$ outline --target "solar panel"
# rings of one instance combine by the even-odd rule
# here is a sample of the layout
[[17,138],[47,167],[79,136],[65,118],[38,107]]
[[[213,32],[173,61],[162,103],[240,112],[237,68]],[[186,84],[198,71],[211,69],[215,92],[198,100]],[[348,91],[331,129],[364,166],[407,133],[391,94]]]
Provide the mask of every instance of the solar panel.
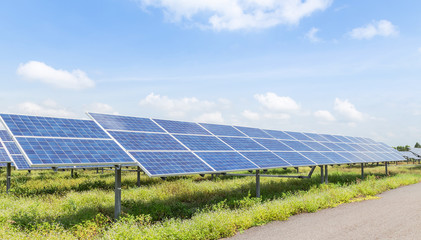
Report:
[[223,125],[213,124],[203,123],[199,123],[202,127],[206,128],[208,131],[217,136],[238,136],[245,137],[245,135],[236,129],[232,126]]
[[181,142],[188,148],[193,151],[232,151],[232,148],[231,148],[226,144],[217,138],[213,136],[200,136],[188,135],[174,134],[173,136],[179,140]]
[[18,148],[27,160],[30,167],[62,166],[120,164],[129,164],[135,162],[130,157],[114,140],[93,121],[87,120],[44,117],[6,114],[0,114],[2,121],[14,136]]
[[8,163],[12,162],[4,147],[0,144],[0,162],[4,163]]
[[261,168],[273,168],[286,167],[293,166],[290,164],[273,153],[267,152],[242,152],[240,153],[256,164]]
[[160,125],[163,128],[170,133],[192,134],[208,135],[212,135],[210,133],[198,124],[196,123],[187,122],[173,121],[168,120],[154,119],[154,121]]
[[[103,114],[99,117],[93,113],[89,115],[104,129],[130,154],[135,158],[144,171],[150,176],[166,176],[199,173],[219,172],[260,169],[293,166],[308,166],[379,161],[392,158],[395,153],[387,146],[361,138],[361,139],[337,135],[291,132],[286,132],[275,130],[263,130],[256,128],[232,126],[215,124],[183,122],[166,120],[152,119],[148,126],[154,126],[166,130],[162,132],[154,132],[143,127],[139,129],[136,123],[145,124],[149,118],[124,117],[120,118],[114,115],[108,119],[108,115]],[[388,156],[380,154],[388,152]]]
[[259,169],[259,167],[248,160],[238,153],[236,152],[197,152],[197,155],[206,162],[213,168],[217,171],[225,171],[242,170],[246,170]]
[[154,132],[166,132],[162,129],[155,123],[151,119],[145,118],[141,118],[125,116],[113,115],[93,113],[89,114],[94,117],[97,122],[105,129],[124,130],[131,131]]
[[12,135],[11,137],[10,134],[5,130],[0,130],[0,140],[5,141],[13,141]]
[[18,147],[17,146],[15,142],[3,142],[3,143],[5,147],[9,152],[9,153],[13,155],[14,154],[22,154]]
[[246,127],[242,127],[236,126],[235,128],[237,129],[246,135],[250,137],[265,138],[273,138],[268,134],[263,131],[263,130],[255,128]]
[[188,150],[183,146],[175,139],[168,134],[154,133],[127,132],[113,131],[108,132],[127,150]]

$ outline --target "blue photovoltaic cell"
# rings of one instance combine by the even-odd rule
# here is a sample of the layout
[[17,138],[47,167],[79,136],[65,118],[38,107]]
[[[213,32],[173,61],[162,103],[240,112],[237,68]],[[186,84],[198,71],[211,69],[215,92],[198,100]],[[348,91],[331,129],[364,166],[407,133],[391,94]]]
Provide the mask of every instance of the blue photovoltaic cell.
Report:
[[321,144],[327,147],[333,151],[346,151],[346,150],[338,146],[337,144],[328,142],[322,142]]
[[19,170],[41,170],[50,169],[52,168],[42,167],[30,167],[30,166],[26,160],[23,155],[12,155],[13,160],[15,164],[16,169]]
[[319,165],[329,164],[333,164],[336,163],[327,157],[318,152],[299,152],[303,155],[314,162]]
[[269,152],[242,152],[240,153],[256,164],[261,168],[286,167],[291,166],[290,164],[274,154]]
[[315,151],[309,147],[298,141],[293,141],[283,140],[279,140],[283,143],[287,145],[294,150],[299,151]]
[[368,152],[364,153],[364,154],[371,158],[375,161],[378,162],[384,161],[387,159],[385,159],[381,156],[375,153],[369,152]]
[[361,141],[354,137],[349,136],[345,136],[352,141],[354,143],[361,143]]
[[275,154],[291,164],[293,166],[309,166],[318,165],[313,162],[307,159],[307,158],[300,154],[296,152],[274,152]]
[[369,145],[370,147],[374,149],[378,152],[384,152],[384,148],[383,150],[381,147],[380,148],[378,144],[374,145],[373,143],[373,145]]
[[266,148],[272,151],[293,151],[293,149],[292,149],[286,145],[277,140],[273,139],[264,139],[254,138],[255,142],[256,141]]
[[22,154],[15,142],[3,142],[4,145],[9,152],[9,154]]
[[332,135],[326,134],[319,134],[322,136],[327,139],[331,142],[338,143],[338,142],[342,142],[342,141]]
[[361,159],[357,156],[352,153],[346,152],[339,152],[339,154],[346,158],[350,160],[350,162],[355,163],[357,163],[366,162],[362,159]]
[[12,137],[11,137],[7,131],[8,130],[0,130],[0,140],[5,141],[13,141]]
[[233,127],[232,126],[224,125],[212,124],[202,123],[198,123],[205,128],[210,132],[215,135],[220,136],[240,136],[245,137],[245,135]]
[[88,120],[67,119],[61,118],[42,117],[34,116],[0,114],[6,124],[14,136],[32,136],[55,137],[87,138],[102,138],[109,139],[109,137],[94,121]]
[[362,143],[368,144],[371,143],[371,142],[361,137],[354,137],[357,139]]
[[351,143],[352,141],[346,137],[338,135],[333,135],[334,137],[342,141],[343,142],[347,143]]
[[362,159],[366,162],[372,162],[375,161],[368,156],[363,153],[359,152],[353,152],[353,154]]
[[317,142],[309,141],[302,141],[302,143],[303,143],[316,151],[331,151],[330,149]]
[[348,144],[344,143],[336,143],[338,146],[346,150],[347,151],[356,151],[358,150],[352,147]]
[[400,160],[405,160],[401,154],[397,153],[392,153],[394,158],[394,160],[397,160],[395,161]]
[[381,157],[385,160],[383,161],[391,161],[393,160],[394,161],[398,159],[394,159],[392,155],[385,153],[378,153],[378,155],[383,156]]
[[233,148],[239,151],[250,150],[267,150],[261,146],[251,139],[250,138],[230,137],[220,137],[220,139],[229,145]]
[[367,144],[361,144],[361,146],[365,148],[366,149],[368,150],[366,151],[374,152],[378,151],[369,145]]
[[127,151],[134,150],[188,150],[179,143],[179,142],[169,135],[160,133],[146,133],[134,132],[130,132],[108,131]]
[[290,135],[296,139],[299,140],[308,140],[310,141],[313,140],[302,133],[296,132],[285,131],[285,133],[289,134]]
[[324,142],[328,141],[327,139],[322,136],[318,134],[312,133],[303,133],[307,136],[311,138],[316,141],[319,141]]
[[236,152],[196,152],[197,155],[206,162],[213,168],[217,171],[243,170],[250,169],[258,169],[259,167],[255,165],[245,158]]
[[361,152],[364,152],[369,151],[363,147],[362,144],[355,144],[351,143],[348,145],[356,149]]
[[173,136],[175,137],[181,142],[188,148],[193,151],[210,151],[214,150],[221,151],[234,151],[230,147],[223,142],[217,138],[213,136],[204,136],[182,135],[178,135],[174,134]]
[[137,117],[121,116],[106,114],[89,113],[89,115],[99,123],[104,129],[111,130],[121,130],[134,131],[155,132],[166,132],[150,119]]
[[214,171],[197,157],[193,154],[189,152],[132,152],[133,157],[153,176],[156,175],[168,175],[183,174],[192,173],[209,172]]
[[288,140],[295,140],[294,138],[287,134],[281,131],[273,130],[264,130],[265,132],[269,134],[273,137],[277,139]]
[[272,138],[271,136],[266,133],[262,130],[257,128],[244,127],[234,126],[243,133],[250,137],[267,138]]
[[110,164],[115,163],[131,163],[134,161],[112,140],[101,140],[79,139],[65,139],[43,138],[34,138],[16,137],[17,140],[28,157],[34,165],[58,165],[63,164],[70,165],[102,163],[106,163]]
[[208,135],[212,135],[209,132],[202,127],[196,123],[187,122],[173,121],[168,120],[154,119],[155,123],[156,122],[162,127],[166,130],[171,133],[192,134]]
[[6,151],[0,144],[0,162],[5,163],[11,162],[11,160],[6,152]]
[[368,144],[375,144],[378,143],[370,138],[362,138],[366,140]]
[[350,161],[344,157],[337,153],[333,152],[323,152],[322,154],[329,158],[333,161],[337,163],[350,163]]

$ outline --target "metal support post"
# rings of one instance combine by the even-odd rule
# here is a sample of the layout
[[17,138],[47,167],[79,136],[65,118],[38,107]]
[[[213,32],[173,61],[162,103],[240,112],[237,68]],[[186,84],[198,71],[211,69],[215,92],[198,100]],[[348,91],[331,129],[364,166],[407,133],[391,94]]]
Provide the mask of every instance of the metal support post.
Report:
[[121,166],[119,165],[115,165],[115,216],[115,220],[118,220],[120,216],[121,212]]
[[298,174],[299,172],[299,168],[298,167],[294,167],[297,171]]
[[214,174],[211,174],[211,181],[215,180],[214,179]]
[[98,175],[99,171],[99,168],[96,168],[96,172]]
[[31,173],[31,170],[28,170],[28,173]]
[[75,177],[74,176],[74,169],[71,169],[71,178]]
[[141,186],[140,179],[140,175],[141,169],[138,165],[137,170],[137,187],[140,187]]
[[102,171],[101,174],[104,174],[104,168],[101,168]]
[[364,179],[364,163],[361,163],[361,179]]
[[260,171],[258,170],[256,170],[256,197],[259,198],[260,198]]
[[6,189],[6,193],[9,193],[9,191],[11,184],[11,163],[7,163],[7,176]]
[[328,165],[325,165],[325,184],[328,184]]
[[388,162],[385,162],[385,174],[388,175]]
[[324,181],[324,166],[322,165],[320,166],[321,174],[321,182],[323,185]]

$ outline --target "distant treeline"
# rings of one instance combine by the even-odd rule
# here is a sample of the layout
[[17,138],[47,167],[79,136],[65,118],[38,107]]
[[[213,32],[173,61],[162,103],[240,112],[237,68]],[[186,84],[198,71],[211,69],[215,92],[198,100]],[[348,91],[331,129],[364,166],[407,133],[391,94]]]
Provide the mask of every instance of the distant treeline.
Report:
[[[399,146],[393,147],[399,151],[409,151],[411,147],[408,145],[404,146]],[[421,148],[421,144],[417,142],[416,143],[414,146],[414,148]]]

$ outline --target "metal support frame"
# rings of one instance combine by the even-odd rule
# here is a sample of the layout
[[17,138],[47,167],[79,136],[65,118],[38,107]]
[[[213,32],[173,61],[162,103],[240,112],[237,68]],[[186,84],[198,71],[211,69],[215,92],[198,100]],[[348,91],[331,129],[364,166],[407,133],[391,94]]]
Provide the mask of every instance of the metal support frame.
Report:
[[[262,177],[269,177],[286,178],[311,178],[312,175],[316,167],[317,166],[313,166],[310,171],[308,175],[306,176],[301,176],[283,175],[270,175],[260,174],[260,172],[259,171],[259,176]],[[227,173],[222,175],[229,176],[256,176],[253,174],[231,174]],[[260,170],[255,170],[258,171]]]
[[324,177],[324,167],[322,164],[320,167],[319,165],[321,172],[321,183],[323,184],[325,180]]
[[214,174],[211,174],[211,181],[215,180],[214,179]]
[[361,179],[364,179],[364,163],[361,163]]
[[140,187],[141,186],[140,179],[140,175],[141,169],[138,165],[137,170],[137,187]]
[[324,175],[325,179],[325,184],[328,184],[328,165],[325,165],[325,177]]
[[104,174],[104,168],[101,168],[101,174]]
[[388,162],[385,162],[385,174],[388,175]]
[[114,216],[115,220],[118,220],[120,216],[121,212],[121,166],[119,165],[115,165],[115,207]]
[[11,163],[7,163],[7,173],[6,188],[6,193],[8,194],[10,189],[11,183]]
[[256,197],[259,198],[260,198],[260,170],[256,170]]
[[296,170],[298,174],[299,172],[299,167],[294,167]]
[[75,177],[74,176],[74,169],[71,169],[71,178]]

